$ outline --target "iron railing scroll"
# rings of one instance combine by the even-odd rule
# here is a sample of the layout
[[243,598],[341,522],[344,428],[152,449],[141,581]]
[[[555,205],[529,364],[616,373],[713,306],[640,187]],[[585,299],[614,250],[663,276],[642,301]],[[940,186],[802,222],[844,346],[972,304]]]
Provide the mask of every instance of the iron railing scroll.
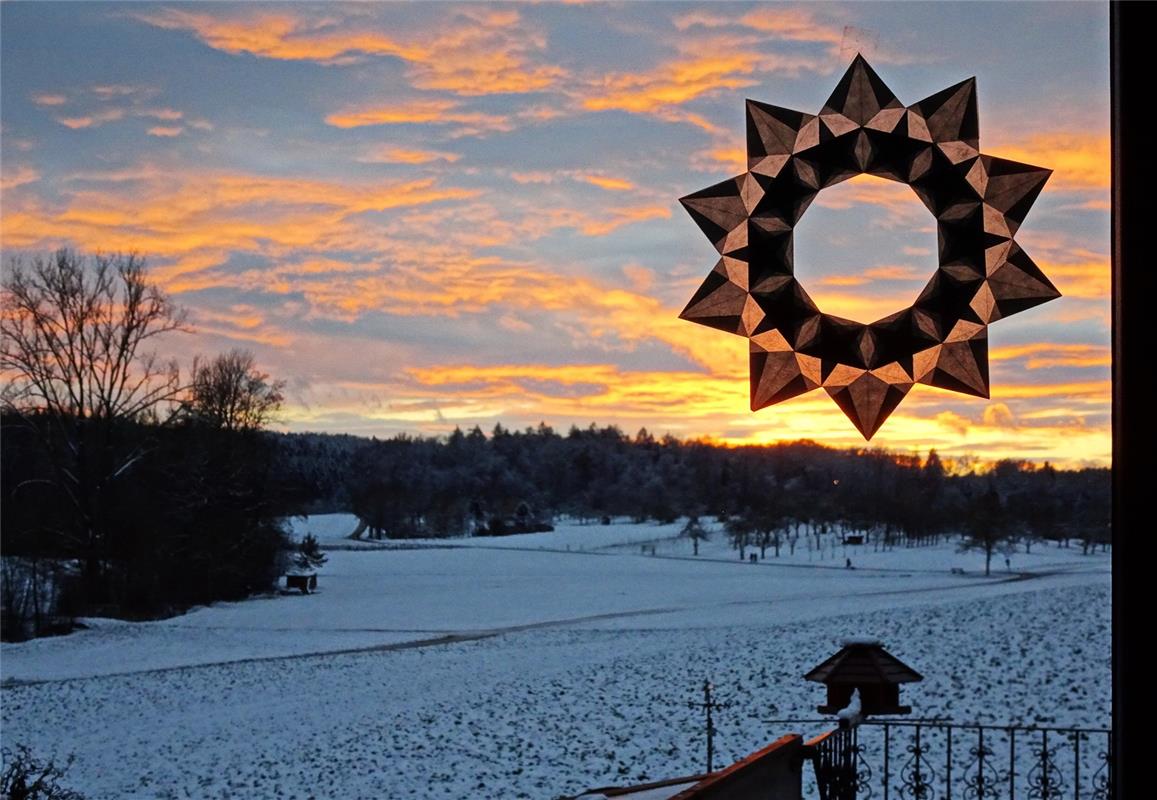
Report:
[[819,800],[1071,800],[1113,800],[1113,765],[1110,729],[964,724],[946,720],[888,721],[869,719],[852,726],[830,729],[833,720],[795,720],[769,720],[769,722],[829,728],[806,742],[813,765]]

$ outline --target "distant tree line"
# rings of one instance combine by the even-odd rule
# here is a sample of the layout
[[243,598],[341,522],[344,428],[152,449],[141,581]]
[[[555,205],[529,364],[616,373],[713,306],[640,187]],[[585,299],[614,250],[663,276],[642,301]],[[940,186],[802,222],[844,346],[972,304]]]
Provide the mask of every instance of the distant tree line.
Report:
[[615,517],[670,523],[681,517],[711,517],[726,523],[736,546],[793,547],[803,530],[857,533],[889,545],[933,543],[950,535],[992,554],[1013,538],[1031,549],[1035,541],[1079,539],[1086,550],[1108,541],[1110,475],[1107,469],[1059,470],[1025,461],[1004,460],[990,466],[968,461],[946,465],[934,450],[923,456],[870,449],[837,450],[809,442],[739,447],[653,436],[644,429],[632,437],[615,427],[572,428],[564,435],[542,424],[513,432],[498,424],[488,436],[477,427],[438,438],[400,436],[385,440],[315,434],[277,435],[275,475],[298,513],[310,511],[352,511],[389,538],[463,535],[527,506],[538,516],[566,515],[592,521]]

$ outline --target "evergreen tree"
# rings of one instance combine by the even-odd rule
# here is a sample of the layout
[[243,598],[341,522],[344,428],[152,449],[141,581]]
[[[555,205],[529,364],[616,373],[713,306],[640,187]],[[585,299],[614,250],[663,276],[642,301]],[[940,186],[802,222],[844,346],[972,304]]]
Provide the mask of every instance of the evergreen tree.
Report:
[[294,565],[301,570],[314,570],[321,567],[328,560],[328,556],[322,552],[318,541],[312,533],[308,533],[302,539],[294,556]]

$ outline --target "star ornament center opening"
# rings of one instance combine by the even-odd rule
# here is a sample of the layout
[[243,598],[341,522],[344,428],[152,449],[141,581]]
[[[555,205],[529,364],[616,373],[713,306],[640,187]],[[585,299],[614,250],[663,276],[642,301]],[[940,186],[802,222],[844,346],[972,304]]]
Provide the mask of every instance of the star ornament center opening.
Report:
[[[907,107],[899,101],[861,55],[857,55],[818,115],[746,101],[748,172],[679,199],[719,252],[720,259],[679,317],[748,338],[750,349],[750,395],[752,412],[822,387],[869,440],[917,382],[984,398],[989,396],[987,325],[1061,295],[1013,238],[1052,171],[980,153],[975,78],[968,79]],[[793,230],[820,190],[864,173],[908,184],[937,220],[939,267],[909,308],[867,324],[823,313],[794,276]]]

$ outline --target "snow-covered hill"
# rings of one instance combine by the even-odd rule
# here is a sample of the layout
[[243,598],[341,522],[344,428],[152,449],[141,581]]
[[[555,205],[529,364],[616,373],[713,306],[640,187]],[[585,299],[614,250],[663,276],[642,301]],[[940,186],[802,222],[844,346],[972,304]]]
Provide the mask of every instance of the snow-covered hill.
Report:
[[[1107,722],[1109,690],[1109,557],[1080,555],[1080,550],[1036,547],[986,579],[980,554],[957,554],[951,545],[879,553],[805,552],[742,564],[718,534],[694,558],[675,526],[617,524],[610,526],[561,525],[551,534],[425,542],[425,549],[330,551],[317,595],[283,595],[199,609],[175,619],[143,623],[103,621],[73,636],[2,646],[3,744],[26,743],[41,755],[77,755],[68,777],[93,797],[550,797],[594,785],[690,772],[700,768],[700,722],[686,706],[707,676],[735,706],[719,718],[721,760],[742,755],[785,731],[768,719],[812,715],[823,691],[800,677],[849,635],[874,635],[927,678],[904,693],[919,715],[974,720],[1095,725]],[[328,516],[294,523],[334,543],[353,530],[350,520]]]

